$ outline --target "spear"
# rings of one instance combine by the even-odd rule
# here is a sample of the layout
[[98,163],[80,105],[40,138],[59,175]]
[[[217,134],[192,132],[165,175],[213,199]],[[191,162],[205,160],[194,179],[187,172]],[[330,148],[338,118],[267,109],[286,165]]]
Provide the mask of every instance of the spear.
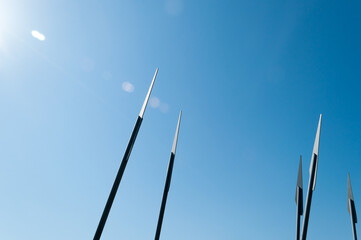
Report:
[[353,239],[356,240],[357,240],[356,226],[355,225],[357,222],[357,218],[355,206],[354,201],[351,184],[350,177],[349,173],[348,176],[348,183],[347,200],[347,204],[348,212],[350,213],[351,219],[352,228],[353,234]]
[[180,125],[181,117],[182,112],[180,112],[177,126],[175,135],[171,152],[170,159],[168,167],[166,180],[163,195],[160,211],[157,226],[155,237],[155,240],[159,240],[160,236],[163,219],[166,203],[169,190],[170,186],[173,168],[175,155],[176,154],[176,150],[178,138],[179,129]]
[[303,221],[303,225],[301,237],[301,240],[306,240],[308,226],[311,204],[313,191],[315,190],[317,172],[318,160],[319,150],[320,134],[322,115],[321,113],[319,120],[317,131],[314,144],[310,167],[310,174],[308,188],[305,209]]
[[302,156],[300,156],[299,168],[298,173],[297,185],[296,190],[296,194],[295,199],[297,207],[296,228],[296,240],[299,240],[300,238],[300,218],[303,214],[303,188],[302,169]]
[[126,149],[120,166],[114,182],[110,193],[104,209],[100,220],[95,234],[93,240],[99,240],[100,238],[106,222],[115,197],[124,172],[129,158],[134,144],[139,130],[142,122],[144,113],[151,93],[156,78],[158,71],[158,67],[156,70],[149,89],[142,107],[140,112],[138,116],[132,133]]

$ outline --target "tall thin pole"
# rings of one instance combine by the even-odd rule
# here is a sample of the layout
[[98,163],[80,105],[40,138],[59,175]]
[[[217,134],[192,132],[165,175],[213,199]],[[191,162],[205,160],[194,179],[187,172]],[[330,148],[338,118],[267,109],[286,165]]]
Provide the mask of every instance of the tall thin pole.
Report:
[[303,214],[303,188],[302,169],[302,156],[300,156],[299,168],[298,173],[297,183],[295,200],[296,202],[297,207],[297,211],[296,216],[297,214],[296,221],[296,240],[300,240],[300,218]]
[[138,116],[132,133],[125,152],[119,169],[114,182],[110,193],[104,209],[100,220],[95,234],[93,239],[98,240],[100,239],[106,222],[111,208],[119,186],[129,158],[134,144],[142,122],[144,113],[151,93],[156,78],[158,71],[158,67],[156,70],[149,89],[142,107],[140,112]]
[[320,135],[321,125],[322,115],[321,113],[319,120],[316,136],[314,144],[313,152],[311,160],[310,169],[310,175],[307,194],[306,201],[304,216],[303,221],[303,225],[301,237],[301,240],[306,240],[307,233],[308,227],[309,217],[312,199],[313,191],[315,190],[317,171],[318,161],[319,149]]
[[355,206],[354,201],[351,184],[350,177],[349,173],[348,176],[348,196],[347,207],[350,214],[351,220],[352,229],[353,235],[353,239],[356,240],[357,240],[356,226],[355,225],[357,222],[357,218]]
[[155,240],[159,240],[160,236],[161,230],[164,214],[167,198],[170,186],[175,156],[178,138],[179,129],[180,125],[181,117],[182,112],[180,112],[178,122],[174,139],[171,154],[169,163],[168,167],[166,180],[163,194],[161,206],[158,220],[156,232],[155,236]]

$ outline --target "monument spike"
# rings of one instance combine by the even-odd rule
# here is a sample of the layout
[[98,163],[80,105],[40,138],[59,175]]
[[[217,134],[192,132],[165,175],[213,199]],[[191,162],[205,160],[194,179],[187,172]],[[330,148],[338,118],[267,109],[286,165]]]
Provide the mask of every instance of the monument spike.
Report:
[[161,206],[158,220],[156,232],[155,236],[155,240],[159,240],[160,236],[161,230],[164,214],[167,198],[170,186],[173,168],[176,151],[177,144],[181,118],[182,112],[181,110],[180,112],[178,122],[175,135],[171,152],[171,154],[168,167],[166,180],[164,189],[163,194]]
[[298,172],[298,176],[296,190],[296,194],[295,199],[297,207],[296,228],[296,240],[299,240],[300,238],[300,218],[303,214],[303,188],[302,169],[302,156],[300,156],[299,168]]
[[311,205],[313,192],[315,190],[316,180],[318,161],[319,149],[320,137],[321,123],[322,119],[322,115],[321,113],[319,120],[318,126],[315,139],[313,151],[311,160],[310,169],[310,174],[308,188],[305,209],[303,221],[303,225],[301,237],[301,240],[306,240],[307,233],[308,227],[309,217]]
[[140,112],[138,116],[129,141],[126,149],[120,166],[118,171],[110,193],[104,209],[100,220],[95,234],[93,239],[98,240],[100,239],[111,208],[119,186],[129,158],[136,139],[138,133],[142,122],[144,113],[155,81],[158,72],[158,68],[157,68],[144,102]]
[[351,184],[350,177],[349,173],[348,176],[348,183],[347,200],[347,207],[348,211],[350,214],[351,218],[351,222],[353,235],[353,239],[356,240],[357,240],[356,226],[355,225],[357,222],[357,218],[355,206],[354,201]]

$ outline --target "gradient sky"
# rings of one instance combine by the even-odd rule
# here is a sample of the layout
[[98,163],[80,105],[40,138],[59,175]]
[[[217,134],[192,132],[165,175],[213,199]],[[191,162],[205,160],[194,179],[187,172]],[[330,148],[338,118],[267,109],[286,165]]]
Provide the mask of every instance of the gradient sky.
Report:
[[215,239],[287,240],[295,238],[296,205],[294,201],[299,159],[303,155],[303,181],[306,190],[309,176],[308,171],[319,115],[323,114],[317,182],[311,209],[308,239],[352,239],[350,217],[347,211],[347,172],[350,172],[357,211],[361,209],[361,46],[361,3],[356,1],[254,1],[126,0],[122,1],[20,0],[0,0],[0,228],[0,239],[92,239],[133,127],[155,70],[159,66],[159,72],[149,106],[101,239],[145,240],[154,238],[168,162],[179,111],[183,110],[177,153],[161,237],[174,240],[195,239]]

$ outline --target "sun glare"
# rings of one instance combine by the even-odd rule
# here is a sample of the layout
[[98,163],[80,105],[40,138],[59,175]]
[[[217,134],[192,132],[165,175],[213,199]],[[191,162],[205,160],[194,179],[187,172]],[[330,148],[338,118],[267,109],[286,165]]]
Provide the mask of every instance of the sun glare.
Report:
[[0,52],[3,53],[7,52],[8,45],[10,41],[10,37],[12,31],[11,31],[14,26],[13,16],[11,6],[6,4],[0,4],[1,5],[0,10]]
[[31,33],[33,37],[41,41],[44,41],[45,39],[45,35],[35,30],[34,29]]
[[3,16],[0,12],[0,50],[1,52],[4,48],[4,43],[5,45],[4,41],[6,33],[5,28],[5,24],[3,24],[5,20],[4,15]]

